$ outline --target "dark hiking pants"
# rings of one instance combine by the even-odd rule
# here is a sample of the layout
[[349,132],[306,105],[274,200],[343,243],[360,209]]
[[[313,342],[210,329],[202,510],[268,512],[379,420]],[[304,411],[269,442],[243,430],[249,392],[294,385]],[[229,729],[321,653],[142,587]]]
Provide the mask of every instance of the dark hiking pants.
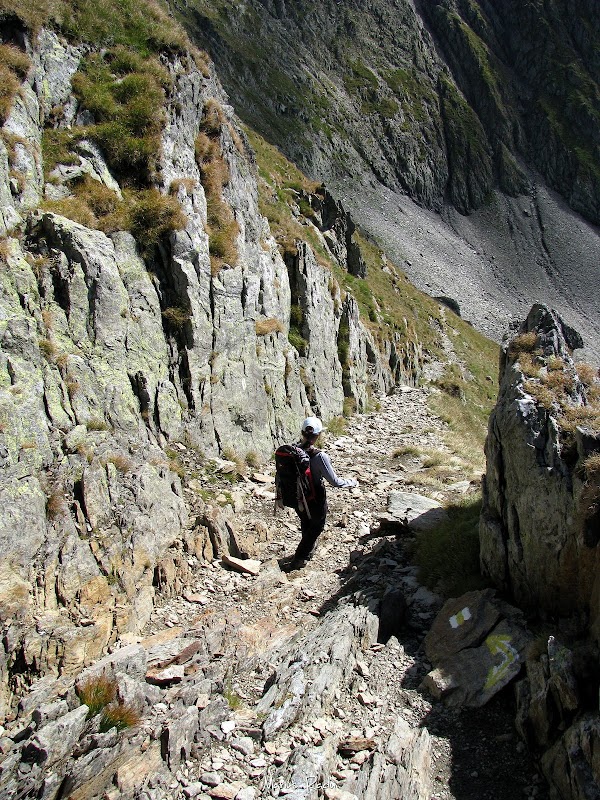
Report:
[[301,525],[301,539],[294,556],[295,560],[305,559],[309,558],[315,545],[317,539],[323,530],[325,526],[328,508],[325,496],[309,503],[310,518],[305,512],[297,511]]

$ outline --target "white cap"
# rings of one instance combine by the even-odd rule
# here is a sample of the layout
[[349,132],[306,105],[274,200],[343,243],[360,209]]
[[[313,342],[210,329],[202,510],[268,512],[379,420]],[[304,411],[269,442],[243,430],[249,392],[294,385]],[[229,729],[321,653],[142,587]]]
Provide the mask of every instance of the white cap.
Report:
[[318,435],[322,432],[323,428],[322,421],[318,418],[313,416],[306,418],[302,424],[302,428],[301,429],[303,434],[311,436],[312,435]]

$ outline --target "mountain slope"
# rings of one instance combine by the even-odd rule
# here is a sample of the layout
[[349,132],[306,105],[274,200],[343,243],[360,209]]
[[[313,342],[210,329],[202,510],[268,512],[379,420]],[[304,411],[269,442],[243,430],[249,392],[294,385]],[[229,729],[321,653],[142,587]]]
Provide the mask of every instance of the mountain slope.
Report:
[[[467,317],[498,339],[512,316],[521,316],[535,300],[554,305],[581,331],[593,357],[599,357],[600,311],[596,298],[600,293],[598,223],[599,167],[598,21],[591,2],[580,2],[575,9],[563,3],[502,3],[500,8],[465,0],[412,4],[404,0],[339,3],[236,2],[195,0],[174,6],[193,37],[210,51],[238,113],[316,179],[323,179],[346,203],[359,223],[395,256],[421,288],[434,294],[450,294],[464,306]],[[418,233],[423,228],[431,230],[431,238]]]
[[488,3],[469,0],[442,0],[414,5],[404,0],[376,0],[367,6],[356,2],[287,3],[283,0],[247,2],[193,0],[179,8],[180,16],[197,38],[210,49],[235,106],[263,135],[273,138],[309,171],[326,177],[367,170],[392,190],[401,188],[421,204],[438,210],[446,198],[462,212],[481,206],[491,188],[498,187],[512,196],[525,191],[529,183],[517,163],[521,159],[541,172],[552,186],[592,222],[600,221],[598,201],[600,95],[597,57],[600,28],[592,2],[565,3],[507,2],[494,9]]

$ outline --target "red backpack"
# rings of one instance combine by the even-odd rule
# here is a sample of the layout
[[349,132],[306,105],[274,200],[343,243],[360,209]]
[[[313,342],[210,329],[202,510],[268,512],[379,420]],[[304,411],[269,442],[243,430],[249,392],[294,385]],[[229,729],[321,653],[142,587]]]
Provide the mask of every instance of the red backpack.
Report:
[[276,503],[302,511],[311,517],[308,506],[309,502],[315,499],[315,489],[310,467],[311,458],[303,448],[296,444],[286,444],[280,446],[275,452],[276,474],[275,478],[276,492]]

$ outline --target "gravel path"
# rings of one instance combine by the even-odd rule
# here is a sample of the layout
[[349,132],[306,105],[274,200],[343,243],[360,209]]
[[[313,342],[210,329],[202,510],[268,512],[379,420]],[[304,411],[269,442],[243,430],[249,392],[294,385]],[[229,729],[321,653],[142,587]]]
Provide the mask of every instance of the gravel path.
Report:
[[[273,516],[273,465],[263,466],[233,486],[224,477],[211,489],[236,505],[231,514],[249,556],[263,562],[257,577],[228,570],[218,561],[197,566],[195,583],[179,598],[171,598],[155,610],[147,634],[161,633],[165,628],[197,626],[202,613],[237,624],[245,641],[251,643],[252,658],[233,660],[227,669],[229,693],[233,698],[230,727],[207,748],[197,751],[195,761],[181,774],[183,785],[196,781],[201,799],[216,796],[206,777],[244,781],[248,791],[239,798],[279,797],[275,778],[293,759],[294,752],[322,752],[331,738],[362,737],[384,747],[400,718],[416,731],[425,727],[431,736],[431,769],[433,776],[431,800],[475,800],[546,796],[533,765],[514,732],[512,693],[510,686],[483,709],[455,712],[421,694],[418,687],[429,668],[420,644],[443,600],[419,585],[417,571],[410,559],[412,538],[381,535],[377,523],[392,488],[424,493],[443,501],[477,490],[479,477],[450,452],[443,439],[444,424],[427,409],[427,389],[405,389],[382,399],[378,412],[354,417],[344,436],[325,435],[323,443],[339,475],[358,478],[358,490],[328,490],[329,519],[313,559],[301,570],[285,575],[279,568],[282,559],[292,554],[299,538],[297,519],[292,511]],[[316,718],[299,718],[266,743],[258,744],[258,735],[246,754],[234,746],[240,734],[255,735],[261,700],[275,674],[281,675],[292,644],[314,661],[311,650],[331,616],[350,603],[377,606],[386,591],[400,587],[410,598],[405,627],[386,641],[365,641],[350,675],[343,678],[335,692],[335,702]],[[341,799],[389,796],[349,790],[371,755],[368,750],[337,755],[327,784],[290,797]],[[431,451],[446,459],[443,483],[431,479],[431,471],[422,464]],[[186,497],[193,511],[197,495],[188,487]],[[182,453],[182,460],[193,467],[192,453]]]

